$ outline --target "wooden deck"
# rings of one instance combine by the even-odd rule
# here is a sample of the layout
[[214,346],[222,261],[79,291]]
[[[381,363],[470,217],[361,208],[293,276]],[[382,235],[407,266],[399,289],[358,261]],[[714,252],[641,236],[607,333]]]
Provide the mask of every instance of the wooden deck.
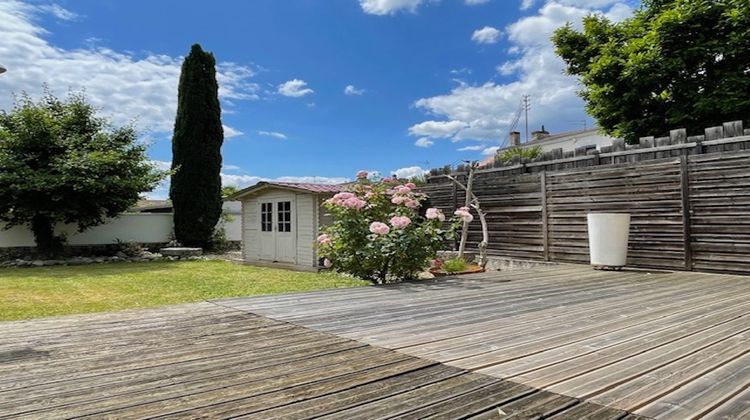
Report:
[[[503,273],[494,272],[457,279],[280,296],[224,300],[220,304],[430,360],[561,395],[660,419],[724,418],[729,419],[750,418],[750,278],[738,276],[638,271],[596,272],[585,266],[561,266]],[[562,415],[580,419],[573,408]]]
[[[216,303],[201,303],[147,310],[53,318],[21,322],[0,323],[0,418],[54,419],[59,418],[223,418],[300,419],[318,417],[331,419],[390,418],[463,418],[496,419],[549,418],[634,419],[638,417],[619,410],[454,367],[275,320]],[[365,288],[331,293],[339,299],[351,292],[355,296],[392,289]],[[309,297],[313,307],[325,294],[316,293]],[[273,298],[289,301],[296,298]]]

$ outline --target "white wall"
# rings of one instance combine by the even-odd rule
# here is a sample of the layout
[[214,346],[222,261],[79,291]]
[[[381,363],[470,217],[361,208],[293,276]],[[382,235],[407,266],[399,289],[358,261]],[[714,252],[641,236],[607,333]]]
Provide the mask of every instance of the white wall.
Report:
[[[122,215],[103,224],[79,233],[74,225],[59,225],[56,229],[56,233],[67,233],[67,245],[100,245],[116,243],[118,239],[125,242],[154,243],[167,242],[171,240],[172,228],[172,213],[132,213]],[[14,227],[9,230],[0,230],[0,247],[30,247],[35,245],[32,232],[26,227]]]
[[524,146],[533,146],[537,144],[541,146],[543,152],[547,152],[558,148],[562,148],[563,152],[572,151],[579,147],[596,146],[597,150],[600,150],[602,146],[611,146],[615,138],[596,132],[584,132],[579,134],[574,134],[551,140],[542,140],[537,143],[533,142],[525,143]]
[[[67,233],[67,245],[102,245],[115,243],[119,240],[125,242],[152,243],[162,243],[172,241],[173,224],[172,213],[123,213],[119,217],[110,220],[106,223],[79,233],[75,225],[61,225],[56,228],[56,233]],[[33,247],[35,244],[32,232],[26,227],[14,227],[8,230],[0,230],[0,248],[17,247]],[[223,210],[232,218],[230,222],[225,223],[225,230],[228,241],[240,241],[242,237],[241,225],[242,221],[241,206],[240,202],[226,202]]]
[[242,203],[238,201],[228,201],[223,203],[223,212],[230,217],[230,221],[226,223],[224,227],[227,239],[231,241],[242,241]]

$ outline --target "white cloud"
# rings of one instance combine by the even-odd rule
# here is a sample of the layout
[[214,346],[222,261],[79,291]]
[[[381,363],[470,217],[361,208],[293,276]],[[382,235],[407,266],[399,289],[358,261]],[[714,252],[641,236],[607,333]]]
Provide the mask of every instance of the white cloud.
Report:
[[536,0],[522,0],[521,3],[521,10],[527,10],[529,9],[535,4]]
[[454,69],[450,70],[450,74],[456,75],[467,74],[472,74],[472,70],[464,67],[465,68]]
[[[222,186],[234,186],[240,188],[244,188],[255,184],[261,181],[296,182],[326,184],[338,184],[348,182],[351,180],[344,177],[292,176],[284,176],[275,178],[271,178],[239,173],[225,173],[228,172],[242,172],[242,168],[235,165],[223,165],[221,174]],[[170,181],[168,178],[163,181],[153,191],[146,194],[147,197],[153,199],[164,199],[168,197]],[[169,170],[171,167],[171,161],[151,160],[150,162],[157,170]]]
[[468,146],[457,149],[457,151],[463,152],[468,151],[480,151],[486,148],[484,147],[486,146],[479,145],[475,145],[473,146]]
[[154,160],[150,160],[150,164],[159,170],[170,170],[171,168],[171,161]]
[[61,20],[72,21],[79,19],[79,15],[68,10],[56,4],[50,4],[48,5],[32,5],[28,6],[36,9],[41,12],[48,13],[52,15],[56,18]]
[[350,96],[354,95],[359,96],[359,95],[363,95],[365,91],[364,89],[357,89],[352,85],[347,85],[344,90],[345,95],[350,95]]
[[[399,12],[409,12],[414,13],[420,5],[433,2],[437,2],[440,0],[359,0],[359,4],[364,12],[370,14],[383,16],[384,15],[393,15]],[[488,2],[491,0],[464,0],[464,4],[471,6],[483,4]]]
[[314,90],[308,87],[306,82],[302,80],[298,79],[293,79],[278,85],[277,90],[278,93],[284,96],[291,97],[302,97],[314,93]]
[[424,121],[424,122],[416,124],[409,128],[409,134],[416,136],[423,136],[435,138],[446,138],[454,136],[458,132],[467,127],[467,123],[460,121]]
[[[79,18],[74,13],[58,7],[31,6],[16,0],[0,1],[0,57],[8,72],[0,76],[0,91],[19,93],[24,90],[33,97],[41,97],[43,84],[47,84],[54,94],[63,95],[70,89],[78,90],[84,88],[90,102],[100,110],[100,115],[109,118],[115,125],[123,125],[134,121],[139,129],[160,132],[169,132],[173,130],[177,98],[177,88],[182,58],[156,54],[140,56],[103,47],[91,47],[67,49],[52,45],[45,38],[48,32],[37,24],[37,18],[44,13],[51,14],[57,18],[69,20]],[[228,107],[229,100],[257,99],[258,86],[249,80],[255,74],[252,68],[231,63],[220,63],[217,67],[220,92],[224,107]],[[0,100],[0,109],[9,109],[12,105],[12,95],[1,95]]]
[[226,138],[226,139],[235,137],[240,136],[244,134],[243,132],[226,125],[223,125],[224,138]]
[[402,11],[415,12],[417,8],[424,0],[359,0],[360,6],[365,13],[377,15],[390,15]]
[[506,33],[513,49],[518,53],[514,58],[498,65],[498,71],[507,76],[515,76],[513,81],[504,84],[492,81],[477,85],[462,84],[445,94],[419,99],[414,105],[429,114],[431,119],[410,127],[409,132],[416,137],[446,138],[453,141],[468,140],[477,140],[501,145],[506,139],[509,128],[523,95],[528,94],[531,98],[530,127],[538,127],[543,124],[552,130],[564,129],[573,121],[582,119],[584,115],[583,101],[575,93],[580,88],[575,78],[565,74],[563,61],[555,54],[550,38],[554,30],[568,22],[580,29],[582,17],[594,12],[603,13],[612,20],[620,20],[633,12],[624,2],[614,3],[609,9],[601,10],[570,6],[556,1],[549,1],[533,15],[521,18],[506,28]]
[[415,141],[415,146],[423,148],[428,148],[434,145],[434,142],[427,137],[422,137]]
[[423,169],[419,166],[413,166],[409,167],[400,168],[391,172],[399,178],[408,179],[419,176],[422,176],[428,172]]
[[229,185],[244,188],[255,184],[262,181],[292,182],[326,184],[338,184],[348,182],[351,180],[343,177],[329,177],[307,176],[285,176],[274,178],[269,178],[251,175],[244,175],[228,174],[222,173],[221,175],[223,187]]
[[474,42],[482,44],[492,44],[497,43],[501,33],[498,29],[488,26],[483,27],[474,31],[471,38]]
[[572,6],[580,8],[595,9],[599,9],[610,5],[618,3],[622,3],[622,0],[556,0],[556,2],[565,5]]
[[483,149],[481,154],[487,156],[496,154],[497,150],[499,150],[499,147],[497,146],[491,146],[493,147],[488,147]]
[[262,131],[258,131],[258,135],[263,136],[271,137],[279,139],[287,139],[286,135],[282,133],[273,131],[266,131],[260,130]]

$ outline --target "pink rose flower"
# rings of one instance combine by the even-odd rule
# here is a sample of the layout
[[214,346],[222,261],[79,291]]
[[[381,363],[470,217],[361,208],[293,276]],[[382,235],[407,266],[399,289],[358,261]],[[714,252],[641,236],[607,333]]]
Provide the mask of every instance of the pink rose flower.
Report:
[[346,201],[347,200],[351,198],[356,198],[356,197],[353,193],[347,192],[341,192],[336,194],[331,198],[327,200],[326,199],[326,203],[340,206],[344,206]]
[[333,264],[332,263],[329,259],[325,258],[323,263],[324,267],[328,268],[332,267]]
[[436,268],[440,268],[441,267],[443,263],[441,259],[436,258],[431,261],[431,263],[432,267]]
[[401,185],[403,186],[397,186],[395,189],[397,193],[402,194],[407,194],[411,192],[411,188],[407,187],[409,186]]
[[368,175],[368,172],[363,170],[361,170],[356,173],[357,180],[358,179],[366,179]]
[[354,197],[354,194],[349,192],[340,192],[335,195],[334,194],[334,199],[343,200],[345,200]]
[[460,217],[465,223],[469,223],[473,221],[473,215],[472,215],[467,207],[462,207],[460,208],[454,212],[454,215]]
[[403,185],[411,189],[413,189],[412,190],[417,188],[416,184],[412,183],[413,182],[409,182]]
[[372,222],[369,228],[370,232],[371,232],[378,235],[385,235],[389,233],[390,232],[390,228],[385,223],[379,222]]
[[364,207],[367,203],[363,200],[356,197],[351,197],[343,201],[342,205],[346,207],[356,209],[360,209]]
[[417,201],[410,198],[406,198],[404,201],[404,205],[409,208],[414,209],[418,208],[419,207],[419,203]]
[[323,245],[327,245],[332,243],[332,241],[330,237],[326,234],[322,234],[318,236],[317,240],[319,244]]
[[382,182],[387,184],[392,183],[395,181],[393,178],[389,177],[382,179]]
[[365,198],[368,199],[372,198],[372,197],[376,194],[370,191],[369,190],[366,194],[365,192]]
[[402,229],[408,226],[411,222],[410,218],[405,216],[395,216],[390,219],[390,223],[393,227],[398,229]]
[[436,208],[428,208],[426,211],[426,215],[427,219],[440,219],[441,214],[442,216],[442,211]]
[[394,196],[391,200],[392,203],[398,205],[403,204],[406,199],[405,197],[401,196]]

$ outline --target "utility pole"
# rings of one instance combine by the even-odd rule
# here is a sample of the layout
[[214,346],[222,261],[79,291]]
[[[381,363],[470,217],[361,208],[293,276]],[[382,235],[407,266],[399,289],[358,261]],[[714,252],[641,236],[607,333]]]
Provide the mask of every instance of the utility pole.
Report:
[[522,101],[522,105],[525,115],[525,132],[526,138],[525,142],[528,143],[529,141],[528,115],[531,105],[530,96],[528,95],[524,95]]

